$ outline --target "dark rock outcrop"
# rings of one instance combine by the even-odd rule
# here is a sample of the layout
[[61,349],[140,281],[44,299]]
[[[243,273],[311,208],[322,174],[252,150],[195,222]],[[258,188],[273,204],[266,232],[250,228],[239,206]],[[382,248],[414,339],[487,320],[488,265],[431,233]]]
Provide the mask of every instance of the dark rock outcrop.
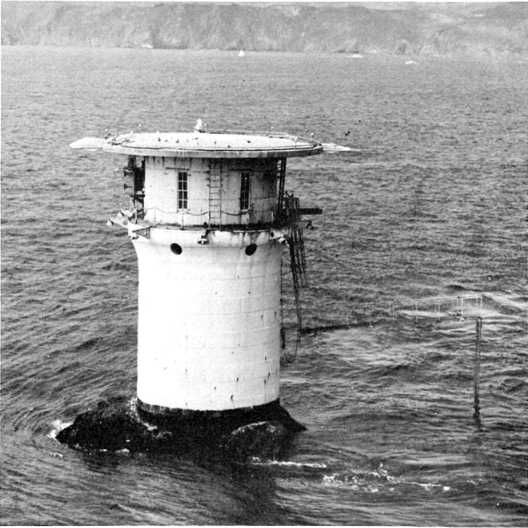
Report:
[[75,448],[91,451],[119,451],[165,453],[179,455],[216,456],[237,462],[243,462],[251,457],[268,458],[278,458],[285,454],[296,434],[304,429],[276,402],[256,408],[237,411],[211,412],[183,411],[170,416],[156,415],[141,409],[136,401],[128,402],[122,399],[99,403],[97,407],[78,416],[72,424],[58,433],[57,440]]

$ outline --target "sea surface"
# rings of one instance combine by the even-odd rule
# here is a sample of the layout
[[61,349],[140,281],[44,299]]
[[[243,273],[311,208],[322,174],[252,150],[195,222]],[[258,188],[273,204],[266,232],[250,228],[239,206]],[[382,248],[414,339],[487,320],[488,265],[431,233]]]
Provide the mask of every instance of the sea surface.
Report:
[[[288,525],[528,526],[528,373],[526,231],[528,124],[528,62],[522,59],[468,60],[433,57],[351,57],[344,54],[247,53],[240,59],[236,52],[2,47],[2,326],[1,525]],[[134,398],[136,380],[137,256],[124,230],[106,227],[106,219],[128,204],[121,188],[124,157],[70,150],[68,144],[83,137],[135,131],[190,131],[199,117],[212,129],[283,131],[352,147],[352,152],[289,160],[287,188],[301,198],[301,205],[325,210],[305,234],[309,287],[301,291],[303,326],[313,330],[296,341],[296,320],[289,275],[284,276],[288,346],[282,369],[281,402],[305,427],[285,460],[254,459],[243,465],[163,455],[77,451],[59,443],[54,435],[79,414],[112,397]],[[475,356],[480,350],[480,420],[474,417]],[[483,318],[479,345],[476,327],[477,317]]]

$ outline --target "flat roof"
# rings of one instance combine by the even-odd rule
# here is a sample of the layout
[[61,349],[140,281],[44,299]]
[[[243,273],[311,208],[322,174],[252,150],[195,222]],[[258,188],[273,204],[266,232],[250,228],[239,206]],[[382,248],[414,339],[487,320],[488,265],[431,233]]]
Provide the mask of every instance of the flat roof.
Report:
[[271,158],[309,156],[319,154],[323,151],[323,145],[313,140],[281,134],[239,133],[161,133],[132,133],[105,139],[93,138],[84,138],[71,144],[70,147],[75,149],[102,150],[106,152],[131,155],[164,157],[201,158]]

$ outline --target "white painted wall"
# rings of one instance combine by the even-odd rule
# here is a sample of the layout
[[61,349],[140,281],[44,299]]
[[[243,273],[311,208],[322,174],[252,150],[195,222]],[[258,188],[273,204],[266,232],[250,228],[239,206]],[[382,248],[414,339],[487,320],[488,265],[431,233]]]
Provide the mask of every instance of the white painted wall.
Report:
[[[209,165],[217,160],[194,158],[173,158],[147,157],[145,167],[145,220],[152,223],[186,226],[200,226],[209,221]],[[244,225],[248,222],[271,222],[274,208],[277,201],[277,159],[237,159],[222,160],[221,217],[221,225]],[[242,171],[249,171],[251,176],[250,193],[251,213],[240,215],[240,195],[241,175]],[[185,171],[189,173],[188,183],[189,201],[187,210],[178,211],[177,190],[178,171]]]
[[[138,398],[145,403],[172,408],[198,410],[223,410],[249,407],[268,403],[279,398],[281,252],[284,247],[270,236],[270,230],[234,234],[226,231],[211,232],[209,245],[198,245],[202,230],[157,227],[150,230],[150,239],[139,237],[133,240],[139,263],[138,385]],[[245,247],[255,242],[259,249],[251,256],[246,255]],[[169,248],[175,242],[183,248],[181,255],[174,254]]]

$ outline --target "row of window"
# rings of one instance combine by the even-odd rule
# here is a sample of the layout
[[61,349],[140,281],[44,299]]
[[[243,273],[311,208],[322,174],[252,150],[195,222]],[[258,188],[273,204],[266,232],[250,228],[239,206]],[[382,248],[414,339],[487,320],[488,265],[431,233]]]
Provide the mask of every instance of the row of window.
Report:
[[[177,195],[178,209],[187,209],[189,196],[188,189],[188,173],[183,171],[178,172],[177,191]],[[241,172],[240,209],[243,210],[247,210],[250,206],[250,172]]]

